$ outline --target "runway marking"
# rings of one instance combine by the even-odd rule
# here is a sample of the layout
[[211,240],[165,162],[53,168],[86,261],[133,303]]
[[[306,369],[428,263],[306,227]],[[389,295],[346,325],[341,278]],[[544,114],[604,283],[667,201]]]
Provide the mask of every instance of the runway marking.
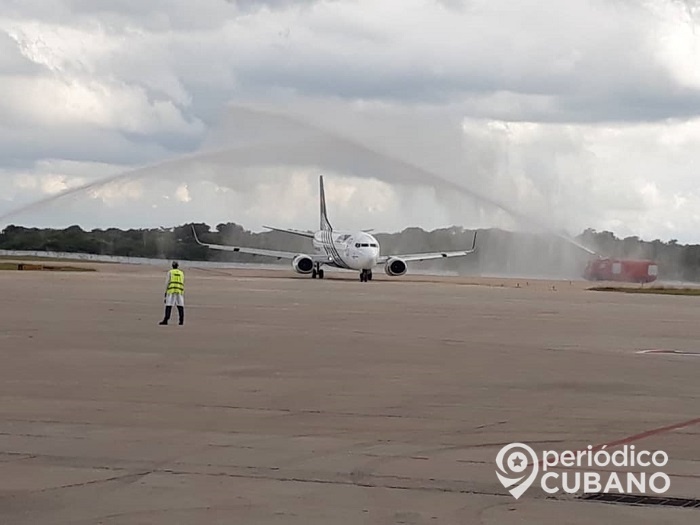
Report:
[[699,424],[700,424],[700,417],[689,420],[662,427],[649,430],[630,436],[613,441],[597,445],[593,447],[594,451],[601,449],[603,447],[611,447],[628,444],[653,436]]
[[667,355],[692,356],[690,357],[700,357],[700,352],[685,351],[665,349],[652,349],[650,350],[642,350],[637,352],[638,354]]
[[[695,425],[700,424],[700,417],[666,426],[652,429],[616,440],[595,445],[591,447],[591,452],[595,452],[604,448],[610,448],[631,443],[657,435]],[[585,452],[589,449],[586,448],[575,451],[578,452]],[[537,462],[540,467],[543,463],[543,459],[542,458]],[[533,466],[533,463],[529,463],[528,466]]]

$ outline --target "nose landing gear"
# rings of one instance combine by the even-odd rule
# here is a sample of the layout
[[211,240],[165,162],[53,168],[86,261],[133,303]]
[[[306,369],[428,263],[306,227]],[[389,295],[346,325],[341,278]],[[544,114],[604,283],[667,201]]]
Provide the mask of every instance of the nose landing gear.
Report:
[[372,271],[370,270],[362,269],[360,273],[360,281],[363,282],[371,281],[372,279]]
[[313,269],[312,272],[312,278],[316,278],[323,279],[324,277],[324,270],[319,267],[321,266],[317,264]]

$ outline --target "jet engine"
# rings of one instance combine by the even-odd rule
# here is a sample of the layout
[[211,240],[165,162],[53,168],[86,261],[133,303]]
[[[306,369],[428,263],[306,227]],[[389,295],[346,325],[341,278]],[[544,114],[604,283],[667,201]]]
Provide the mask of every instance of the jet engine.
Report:
[[292,261],[292,266],[294,270],[298,273],[303,274],[311,274],[314,266],[313,260],[309,256],[305,255],[297,255]]
[[385,267],[385,273],[390,276],[400,276],[404,275],[407,271],[407,266],[405,262],[400,258],[392,257],[386,262]]

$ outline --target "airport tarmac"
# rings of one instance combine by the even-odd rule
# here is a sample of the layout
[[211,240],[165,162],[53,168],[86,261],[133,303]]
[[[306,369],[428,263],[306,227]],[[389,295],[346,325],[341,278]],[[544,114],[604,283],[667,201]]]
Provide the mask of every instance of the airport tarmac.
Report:
[[[323,281],[279,271],[197,269],[186,265],[186,326],[157,326],[163,314],[164,267],[93,264],[98,272],[0,271],[0,310],[0,523],[15,524],[480,524],[698,524],[700,510],[592,502],[567,494],[547,495],[536,483],[517,501],[497,479],[495,458],[502,446],[519,441],[536,449],[575,450],[608,443],[611,452],[625,444],[668,453],[671,487],[666,496],[699,498],[700,490],[700,298],[587,291],[591,283],[413,276],[392,279],[378,273],[371,283],[360,283],[354,274],[329,273]],[[687,354],[639,353],[649,350],[677,350]]]

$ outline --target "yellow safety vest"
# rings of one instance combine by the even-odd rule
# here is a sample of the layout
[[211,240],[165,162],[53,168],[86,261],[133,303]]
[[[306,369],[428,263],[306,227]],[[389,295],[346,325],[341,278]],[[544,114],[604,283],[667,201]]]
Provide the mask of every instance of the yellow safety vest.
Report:
[[167,289],[165,294],[184,294],[184,274],[181,270],[177,269],[169,270],[169,280]]

